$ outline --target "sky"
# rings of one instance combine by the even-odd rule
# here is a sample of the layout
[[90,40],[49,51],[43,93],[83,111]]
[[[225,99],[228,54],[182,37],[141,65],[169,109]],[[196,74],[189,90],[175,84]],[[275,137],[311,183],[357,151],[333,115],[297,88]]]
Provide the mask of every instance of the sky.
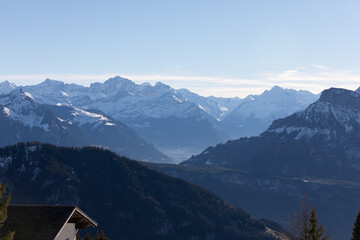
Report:
[[8,80],[19,85],[29,85],[41,82],[47,78],[87,85],[93,82],[101,82],[116,75],[128,78],[138,83],[148,82],[153,83],[160,81],[170,85],[175,88],[185,88],[205,96],[243,97],[249,94],[257,94],[276,85],[286,88],[303,89],[318,93],[325,88],[340,87],[355,90],[360,84],[360,0],[303,0],[299,1],[279,0],[216,0],[135,0],[129,1],[36,0],[30,1],[0,0],[0,81]]

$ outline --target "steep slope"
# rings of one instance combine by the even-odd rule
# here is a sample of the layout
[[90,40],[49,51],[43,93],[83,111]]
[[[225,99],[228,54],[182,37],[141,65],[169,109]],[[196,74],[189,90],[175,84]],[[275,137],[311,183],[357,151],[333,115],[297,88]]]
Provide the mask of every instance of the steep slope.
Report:
[[72,107],[37,104],[30,94],[19,89],[16,89],[9,94],[0,96],[0,133],[2,137],[0,139],[0,146],[3,146],[23,141],[38,141],[66,146],[80,146],[95,145],[109,148],[124,156],[129,156],[138,160],[158,162],[169,162],[170,159],[139,137],[134,131],[123,124],[107,116],[100,112],[87,111]]
[[286,176],[316,176],[337,179],[360,181],[360,148],[359,144],[360,140],[360,94],[349,90],[332,88],[323,92],[319,100],[304,110],[285,118],[274,121],[267,131],[263,133],[258,137],[242,138],[209,148],[199,155],[191,158],[181,164],[185,165],[204,166],[208,165],[215,166],[221,166],[249,170],[258,172],[278,174]]
[[253,219],[245,212],[229,205],[212,193],[204,189],[188,183],[182,180],[167,176],[147,168],[134,161],[120,157],[109,151],[89,147],[81,149],[68,148],[32,143],[11,146],[0,149],[0,162],[1,180],[8,182],[12,197],[12,203],[63,204],[75,204],[95,219],[110,237],[117,239],[240,239],[275,239],[266,233],[265,225]]
[[231,112],[227,115],[221,123],[221,125],[226,132],[231,135],[232,138],[237,138],[247,136],[256,136],[267,129],[274,120],[288,116],[296,112],[305,109],[310,104],[316,101],[319,97],[307,91],[298,91],[291,89],[283,89],[275,85],[271,90],[267,90],[260,95],[250,95]]

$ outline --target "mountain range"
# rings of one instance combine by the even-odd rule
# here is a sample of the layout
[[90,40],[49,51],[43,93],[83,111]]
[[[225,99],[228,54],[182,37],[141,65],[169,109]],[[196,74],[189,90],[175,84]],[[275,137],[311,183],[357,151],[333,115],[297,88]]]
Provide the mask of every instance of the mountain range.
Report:
[[[213,146],[219,143],[242,136],[253,136],[257,135],[267,128],[273,120],[286,116],[303,109],[309,104],[315,101],[319,97],[309,92],[284,89],[276,86],[260,95],[250,95],[243,99],[238,98],[204,97],[184,89],[175,90],[169,86],[159,82],[154,85],[148,83],[136,84],[130,80],[119,77],[114,77],[102,83],[93,83],[89,87],[73,84],[66,84],[62,82],[48,79],[40,84],[21,87],[25,92],[29,92],[37,102],[42,104],[75,107],[87,111],[96,109],[134,129],[140,136],[177,162],[187,159],[192,155],[199,153],[208,146]],[[8,82],[2,82],[0,86],[0,93],[8,93],[15,88],[20,88]]]
[[323,91],[319,100],[309,106],[304,110],[293,114],[285,118],[275,120],[269,128],[259,136],[228,141],[224,144],[220,144],[215,147],[210,147],[200,154],[182,163],[183,165],[204,166],[209,165],[227,167],[235,169],[245,169],[260,173],[263,172],[288,176],[314,176],[353,181],[360,181],[360,149],[359,145],[360,139],[360,94],[354,91],[342,89],[331,88]]
[[277,226],[269,221],[258,221],[242,210],[226,203],[210,191],[176,178],[168,176],[148,168],[137,162],[119,156],[107,150],[93,147],[77,148],[66,148],[47,144],[31,143],[20,143],[16,145],[0,148],[0,181],[8,183],[8,187],[12,194],[12,203],[55,204],[77,205],[96,220],[99,224],[99,228],[104,230],[107,236],[114,239],[161,239],[166,240],[208,239],[281,240],[282,233],[268,227],[264,223]]
[[[121,125],[139,138],[143,137],[161,150],[174,156],[177,161],[202,147],[197,142],[209,146],[201,153],[193,156],[179,165],[146,163],[149,167],[165,173],[208,188],[223,197],[226,201],[246,210],[258,218],[265,217],[285,223],[291,211],[296,208],[298,201],[305,196],[319,209],[319,216],[325,220],[325,226],[331,228],[337,238],[343,240],[349,237],[354,216],[360,206],[357,200],[360,196],[360,149],[358,145],[360,138],[360,94],[355,91],[333,88],[323,91],[319,97],[308,92],[281,88],[276,86],[260,95],[250,95],[244,99],[236,98],[220,98],[200,96],[185,89],[176,90],[162,83],[138,85],[127,79],[116,77],[101,83],[95,83],[88,87],[49,80],[35,86],[17,87],[6,82],[1,84],[4,93],[0,98],[0,120],[5,123],[0,125],[7,138],[14,142],[31,140],[24,136],[33,136],[35,132],[42,138],[33,140],[47,142],[54,136],[63,136],[59,129],[68,129],[72,126],[76,126],[76,130],[64,134],[64,143],[59,145],[72,146],[73,136],[92,133],[87,139],[99,139],[100,143],[92,143],[106,148],[111,143],[122,142],[115,137],[123,137],[123,142],[127,142],[128,136],[119,131],[112,140],[107,142],[109,132],[100,130]],[[162,155],[162,161],[158,157],[142,160],[149,162],[170,162]],[[230,139],[232,135],[250,135],[222,143],[225,139]],[[6,165],[10,158],[4,155],[2,167]],[[262,128],[267,128],[258,136],[254,133]],[[137,150],[121,147],[131,152]],[[121,155],[131,155],[117,150]],[[338,219],[342,219],[342,224],[338,224]],[[116,150],[116,145],[109,148]],[[133,157],[139,161],[141,157]]]
[[303,110],[281,119],[275,120],[269,128],[258,136],[252,137],[245,137],[234,140],[205,149],[201,154],[194,156],[178,165],[169,165],[149,164],[148,166],[170,175],[182,178],[188,181],[205,187],[215,192],[229,202],[248,211],[256,217],[265,217],[286,223],[291,209],[295,209],[299,201],[306,196],[310,204],[317,208],[320,219],[336,238],[341,240],[350,239],[352,224],[360,207],[359,201],[360,193],[360,127],[360,96],[359,92],[343,89],[331,88],[323,91],[318,101],[310,105]]
[[37,103],[30,93],[24,91],[18,88],[5,95],[0,95],[0,146],[3,146],[24,141],[37,141],[65,146],[77,146],[77,147],[94,145],[109,148],[121,155],[126,156],[143,161],[162,162],[167,162],[171,161],[168,157],[157,150],[151,145],[137,135],[136,132],[120,122],[106,115],[99,111],[84,110],[69,106],[61,106],[41,104]]

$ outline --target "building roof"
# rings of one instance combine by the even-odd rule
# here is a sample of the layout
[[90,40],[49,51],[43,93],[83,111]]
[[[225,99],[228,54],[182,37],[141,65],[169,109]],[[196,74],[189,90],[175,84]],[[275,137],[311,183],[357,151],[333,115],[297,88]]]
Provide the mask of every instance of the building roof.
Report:
[[38,240],[53,240],[65,225],[67,223],[75,223],[75,228],[82,229],[91,226],[97,226],[97,223],[75,206],[26,205],[8,205],[8,217],[4,224],[4,226],[0,228],[0,237],[10,231],[16,231],[14,238],[14,240],[23,240],[27,239]]

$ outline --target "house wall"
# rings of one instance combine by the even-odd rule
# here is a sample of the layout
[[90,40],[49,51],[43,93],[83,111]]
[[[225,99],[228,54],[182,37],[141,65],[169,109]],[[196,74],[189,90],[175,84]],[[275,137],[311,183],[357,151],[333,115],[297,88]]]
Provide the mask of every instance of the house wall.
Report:
[[76,240],[76,232],[75,223],[67,223],[58,235],[54,240]]

